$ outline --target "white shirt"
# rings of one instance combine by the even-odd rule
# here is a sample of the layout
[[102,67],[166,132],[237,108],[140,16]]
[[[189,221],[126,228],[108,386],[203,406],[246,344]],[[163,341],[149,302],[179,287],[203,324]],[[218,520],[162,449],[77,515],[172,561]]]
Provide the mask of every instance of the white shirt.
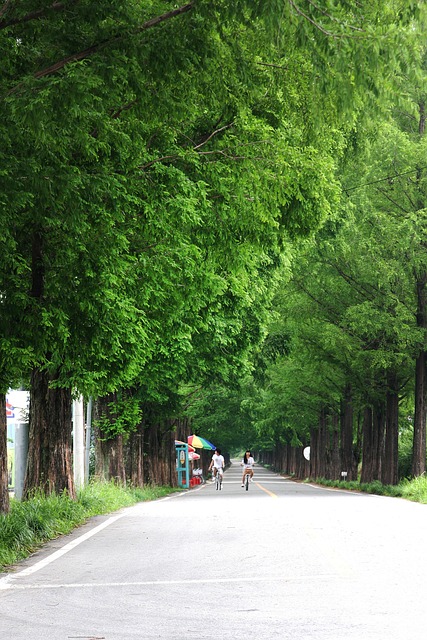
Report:
[[245,462],[242,462],[243,466],[247,469],[247,468],[251,469],[255,463],[253,457],[250,456],[247,460],[245,458]]
[[224,457],[221,455],[214,454],[212,457],[213,465],[216,469],[225,467],[224,466]]

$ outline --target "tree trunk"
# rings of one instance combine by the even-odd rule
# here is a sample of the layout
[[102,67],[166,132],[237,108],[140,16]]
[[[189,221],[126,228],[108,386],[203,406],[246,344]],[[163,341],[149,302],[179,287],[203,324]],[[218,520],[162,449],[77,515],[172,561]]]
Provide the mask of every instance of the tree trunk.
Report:
[[374,442],[374,437],[373,414],[372,407],[367,406],[364,411],[362,431],[362,459],[361,482],[364,483],[371,483],[374,479],[374,457],[375,453]]
[[[416,361],[415,382],[415,399],[412,474],[416,478],[426,472],[426,425],[427,403],[427,354],[424,349],[419,355]],[[424,268],[416,277],[417,312],[416,316],[417,322],[417,326],[425,331],[427,327],[427,293],[426,289],[427,281],[427,273]],[[422,99],[419,104],[419,134],[422,138],[425,134],[426,114],[425,103]],[[419,186],[420,192],[420,196],[418,200],[418,207],[421,211],[425,207],[422,188],[420,184],[424,173],[423,168],[418,167],[416,181]],[[426,249],[426,243],[423,241],[423,248]]]
[[10,504],[9,500],[8,481],[7,445],[7,428],[6,405],[6,398],[5,394],[0,394],[0,514],[5,514],[9,512]]
[[353,480],[357,480],[357,468],[355,463],[353,447],[353,407],[351,386],[347,385],[344,391],[344,396],[342,400],[341,419],[341,472],[347,472],[346,478],[348,481]]
[[266,451],[262,450],[257,453],[257,461],[262,464],[268,465],[275,471],[285,474],[293,475],[299,479],[307,478],[311,476],[310,471],[310,462],[306,460],[303,454],[305,446],[299,447],[295,447],[288,443],[285,444],[277,443],[273,451]]
[[319,418],[319,422],[318,441],[317,445],[318,449],[318,477],[328,478],[329,456],[329,444],[328,421],[328,413],[326,409],[322,408]]
[[[186,438],[189,433],[188,424],[185,428],[181,423],[164,417],[159,418],[157,407],[149,404],[143,407],[143,440],[144,462],[143,470],[144,484],[177,486],[175,438],[186,442]],[[208,463],[206,457],[202,455],[200,462],[206,476]],[[209,463],[211,458],[212,452],[210,452]]]
[[[422,475],[426,470],[426,426],[427,404],[427,355],[426,351],[422,351],[418,356],[416,360],[415,373],[415,400],[414,423],[412,470],[412,475],[415,477]],[[427,293],[426,288],[427,276],[425,273],[417,278],[416,288],[417,292],[417,326],[424,329],[427,327]]]
[[[40,490],[46,495],[57,494],[67,491],[72,500],[76,498],[72,467],[72,402],[70,389],[50,388],[50,384],[55,381],[56,377],[38,369],[34,369],[31,374],[29,425],[29,445],[27,466],[22,499],[27,499],[35,489]],[[35,228],[32,239],[32,271],[31,294],[40,304],[43,300],[45,285],[44,244],[43,231]]]
[[331,480],[336,480],[340,479],[340,455],[339,438],[340,434],[339,423],[339,416],[335,411],[332,415],[332,433],[331,444],[330,467],[330,471],[329,475]]
[[126,476],[129,480],[132,486],[143,487],[144,483],[144,428],[142,422],[137,427],[136,431],[131,434],[126,445]]
[[107,481],[114,480],[119,484],[125,486],[126,484],[126,478],[124,462],[124,455],[123,438],[122,434],[118,434],[112,438],[104,439],[101,431],[101,437],[97,439],[96,446],[96,458],[97,462],[96,467],[96,477],[101,480]]
[[319,475],[319,449],[318,447],[319,433],[317,428],[312,428],[310,431],[310,478],[316,479]]
[[356,437],[355,442],[353,446],[353,456],[355,468],[357,472],[358,472],[362,454],[362,445],[363,437],[362,439],[363,425],[363,412],[359,409],[357,413],[356,430]]
[[374,451],[373,462],[374,466],[373,473],[373,480],[381,480],[384,463],[385,431],[385,417],[386,413],[384,404],[373,406],[373,447]]
[[385,412],[383,407],[376,404],[371,407],[366,407],[364,414],[362,432],[362,463],[361,482],[367,483],[382,479],[382,471],[384,460]]
[[23,498],[27,499],[35,489],[40,489],[45,495],[60,494],[65,490],[72,499],[76,498],[72,467],[72,406],[71,393],[70,389],[50,388],[50,383],[55,380],[47,372],[36,369],[32,371],[31,380],[29,422],[29,446],[27,467],[23,493]]
[[114,411],[110,406],[116,399],[116,394],[110,394],[96,400],[94,404],[94,422],[95,444],[95,476],[102,481],[116,480],[119,484],[126,485],[126,477],[124,460],[123,434],[118,434],[110,437],[108,432],[102,425],[104,420],[108,424],[113,425],[117,417]]
[[150,422],[145,424],[144,433],[144,450],[146,453],[146,463],[144,466],[144,482],[149,484],[156,485],[163,484],[162,471],[162,464],[160,452],[161,448],[160,425],[154,423]]
[[394,485],[398,483],[398,424],[399,402],[397,376],[394,374],[389,374],[388,379],[388,389],[386,399],[386,421],[385,444],[385,458],[382,473],[382,482],[385,484]]

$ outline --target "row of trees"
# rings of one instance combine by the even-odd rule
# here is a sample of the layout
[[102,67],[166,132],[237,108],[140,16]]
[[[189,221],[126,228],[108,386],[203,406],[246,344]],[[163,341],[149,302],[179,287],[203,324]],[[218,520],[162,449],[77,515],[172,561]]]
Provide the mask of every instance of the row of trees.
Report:
[[[343,195],[332,216],[312,238],[301,243],[295,252],[290,279],[282,283],[273,305],[276,314],[261,353],[256,375],[246,380],[234,395],[242,417],[250,406],[248,421],[256,427],[251,435],[261,450],[260,459],[295,475],[339,479],[345,470],[349,480],[373,481],[394,484],[403,476],[419,476],[426,472],[426,403],[427,253],[426,249],[427,153],[425,130],[425,95],[426,48],[421,45],[414,48],[411,63],[397,81],[401,92],[390,103],[389,110],[361,123],[341,164]],[[304,462],[301,448],[307,444],[311,449],[310,465]],[[399,455],[399,442],[403,455],[408,437],[412,439],[411,456]],[[210,401],[209,393],[203,400],[205,413]],[[195,417],[201,414],[200,407],[193,407]],[[206,426],[215,430],[213,422]]]
[[168,461],[159,478],[166,478],[173,462],[173,435],[185,432],[185,409],[202,390],[221,380],[231,386],[253,367],[253,355],[265,338],[273,298],[300,242],[335,214],[340,205],[340,174],[363,110],[378,108],[391,77],[411,54],[419,33],[422,7],[393,1],[371,3],[369,8],[327,3],[242,0],[234,3],[195,0],[179,7],[169,2],[67,0],[63,2],[23,1],[18,5],[7,0],[0,7],[0,51],[4,62],[0,76],[0,163],[2,247],[0,254],[0,512],[8,511],[5,417],[2,409],[7,389],[23,382],[30,388],[30,445],[25,494],[36,488],[75,494],[71,470],[71,397],[76,393],[95,397],[99,453],[98,472],[139,483],[154,477],[143,457],[152,459],[156,450]]

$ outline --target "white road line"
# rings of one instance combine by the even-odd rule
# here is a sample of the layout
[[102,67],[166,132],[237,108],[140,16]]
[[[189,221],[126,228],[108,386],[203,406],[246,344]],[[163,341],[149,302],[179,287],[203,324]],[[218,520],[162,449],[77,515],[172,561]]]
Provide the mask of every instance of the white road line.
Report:
[[47,557],[33,565],[17,573],[12,573],[0,579],[0,590],[4,590],[12,588],[16,588],[11,583],[17,579],[23,577],[30,575],[40,570],[57,559],[76,547],[80,544],[110,525],[114,522],[123,517],[124,513],[116,516],[111,517],[101,524],[67,544],[63,547]]
[[155,586],[189,585],[212,584],[237,583],[244,583],[249,582],[253,583],[270,582],[290,582],[321,579],[322,580],[336,578],[336,574],[323,574],[325,573],[307,576],[280,576],[274,577],[270,576],[260,577],[254,577],[224,578],[222,577],[201,579],[163,580],[141,581],[119,582],[87,583],[39,584],[17,585],[10,585],[6,588],[13,590],[32,590],[55,589],[70,589],[93,588],[118,587]]
[[[368,497],[374,497],[373,494],[369,494],[365,492],[358,491],[352,490],[348,490],[331,487],[320,485],[316,485],[308,483],[305,483],[305,486],[308,486],[312,488],[320,490],[333,492],[338,493],[343,493],[347,495],[351,495],[363,497],[363,496]],[[383,496],[377,496],[380,497],[385,497]]]
[[[259,483],[266,484],[283,484],[283,481],[279,480],[272,480],[260,478],[256,477],[258,478],[254,479],[253,484]],[[237,480],[229,479],[228,481],[226,477],[224,480],[224,485],[237,484],[241,485],[241,480]]]

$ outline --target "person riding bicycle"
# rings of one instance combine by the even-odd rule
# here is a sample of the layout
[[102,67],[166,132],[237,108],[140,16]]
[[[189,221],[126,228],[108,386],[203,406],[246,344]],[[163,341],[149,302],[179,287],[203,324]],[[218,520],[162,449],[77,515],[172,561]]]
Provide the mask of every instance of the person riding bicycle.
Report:
[[243,472],[241,488],[245,486],[245,476],[249,474],[251,482],[253,479],[253,467],[255,463],[250,450],[246,450],[240,466],[244,466]]
[[214,483],[217,473],[220,473],[222,477],[225,464],[224,458],[221,454],[221,449],[215,449],[215,453],[213,454],[211,462],[208,469],[209,471],[213,469],[212,471],[213,475],[212,480]]

